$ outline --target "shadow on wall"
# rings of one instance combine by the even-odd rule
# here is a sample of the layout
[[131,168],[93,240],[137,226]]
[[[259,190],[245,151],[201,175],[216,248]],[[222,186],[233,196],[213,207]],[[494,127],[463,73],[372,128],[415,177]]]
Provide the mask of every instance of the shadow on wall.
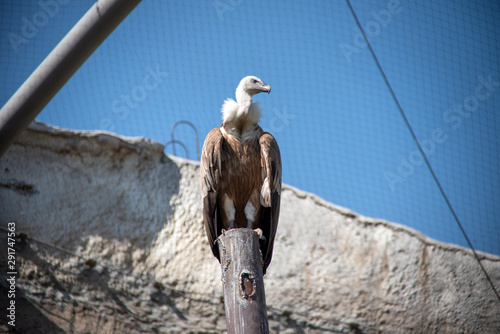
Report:
[[[127,307],[122,291],[116,291],[111,282],[108,268],[80,261],[71,267],[65,266],[71,261],[69,257],[56,250],[25,237],[17,237],[14,243],[18,274],[13,277],[7,264],[7,247],[5,243],[0,243],[0,293],[7,298],[0,299],[0,318],[7,319],[7,323],[0,322],[0,332],[5,333],[84,333],[114,333],[137,332],[132,324],[124,320],[131,317],[137,318],[136,314]],[[53,258],[59,258],[58,262],[52,263],[46,257]],[[0,237],[6,239],[6,234],[2,229]],[[90,306],[92,301],[97,301],[99,306]]]
[[[7,243],[1,241],[0,246],[0,293],[3,297],[0,300],[0,316],[2,320],[6,320],[10,327],[3,327],[0,324],[0,330],[8,332],[9,328],[14,332],[27,333],[64,333],[64,330],[54,323],[34,304],[16,284],[16,280],[20,277],[16,275],[7,274],[13,271],[8,269],[8,263],[13,263],[7,261]],[[51,265],[38,257],[31,247],[25,247],[26,243],[17,243],[15,247],[16,260],[20,263],[20,260],[29,258],[36,263],[41,271],[49,273]],[[61,285],[51,273],[48,277],[51,284],[64,293]],[[4,231],[0,231],[0,236],[3,240],[7,240],[7,235]]]
[[163,153],[163,145],[144,138],[129,138],[125,140],[99,132],[83,132],[55,129],[39,123],[31,125],[0,159],[0,223],[5,227],[8,222],[15,222],[17,231],[42,241],[73,251],[88,244],[106,240],[113,242],[124,251],[133,244],[135,249],[144,249],[150,246],[157,234],[167,224],[167,218],[172,212],[170,201],[179,191],[180,174],[179,167]]
[[[18,290],[16,297],[16,319],[22,319],[22,321],[15,321],[16,332],[12,331],[12,333],[18,332],[19,333],[55,333],[53,334],[65,333],[66,332],[49,319],[28,299],[26,297],[22,291]],[[6,311],[10,300],[6,298],[0,298],[0,316],[3,319],[8,319]],[[0,275],[0,294],[7,297],[8,289],[5,285],[5,276]],[[5,333],[9,333],[8,329],[0,327],[3,331],[4,329]]]

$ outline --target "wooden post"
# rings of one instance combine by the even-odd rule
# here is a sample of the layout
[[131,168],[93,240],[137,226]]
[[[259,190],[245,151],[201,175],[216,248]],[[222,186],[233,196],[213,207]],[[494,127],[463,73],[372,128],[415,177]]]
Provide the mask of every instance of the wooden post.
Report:
[[264,334],[269,333],[263,276],[263,262],[259,244],[259,238],[256,232],[251,229],[243,228],[237,228],[224,232],[218,239],[221,263],[227,330],[227,334]]

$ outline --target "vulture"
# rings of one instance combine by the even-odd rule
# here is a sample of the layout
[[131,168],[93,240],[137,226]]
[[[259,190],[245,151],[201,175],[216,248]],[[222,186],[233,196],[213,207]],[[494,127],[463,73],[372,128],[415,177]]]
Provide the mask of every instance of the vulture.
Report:
[[207,135],[202,148],[200,174],[203,203],[203,217],[205,230],[214,256],[220,261],[220,257],[217,241],[223,230],[235,228],[250,228],[259,233],[264,275],[271,260],[278,222],[280,206],[282,168],[279,147],[274,137],[259,126],[261,110],[258,104],[251,101],[254,95],[263,92],[270,93],[271,87],[254,76],[247,76],[241,80],[236,90],[236,101],[229,98],[224,101],[221,110],[223,121],[221,127],[212,129]]

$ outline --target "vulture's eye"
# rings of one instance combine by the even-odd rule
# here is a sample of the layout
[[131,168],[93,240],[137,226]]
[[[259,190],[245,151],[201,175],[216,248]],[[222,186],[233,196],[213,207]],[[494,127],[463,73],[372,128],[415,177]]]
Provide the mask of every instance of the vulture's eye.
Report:
[[255,78],[254,80],[253,78],[252,83],[254,83],[254,84],[258,82]]

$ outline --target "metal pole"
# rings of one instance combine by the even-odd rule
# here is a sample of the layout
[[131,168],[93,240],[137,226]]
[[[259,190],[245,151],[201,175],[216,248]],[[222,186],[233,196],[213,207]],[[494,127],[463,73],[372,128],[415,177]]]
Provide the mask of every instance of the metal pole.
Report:
[[176,155],[175,144],[176,140],[174,140],[174,134],[175,130],[178,125],[183,123],[188,125],[193,129],[195,133],[196,145],[197,153],[196,160],[200,160],[199,145],[199,141],[198,132],[196,128],[193,123],[192,123],[188,121],[183,120],[176,122],[173,126],[171,130],[171,142],[173,142],[174,143],[173,148],[173,153],[175,157]]
[[0,110],[0,158],[14,140],[35,118],[85,61],[133,9],[139,4],[141,0],[98,0],[90,9],[68,33]]
[[251,229],[243,228],[237,228],[224,232],[218,239],[221,263],[227,330],[227,334],[269,334],[263,275],[263,263],[259,243],[259,238],[256,232]]

